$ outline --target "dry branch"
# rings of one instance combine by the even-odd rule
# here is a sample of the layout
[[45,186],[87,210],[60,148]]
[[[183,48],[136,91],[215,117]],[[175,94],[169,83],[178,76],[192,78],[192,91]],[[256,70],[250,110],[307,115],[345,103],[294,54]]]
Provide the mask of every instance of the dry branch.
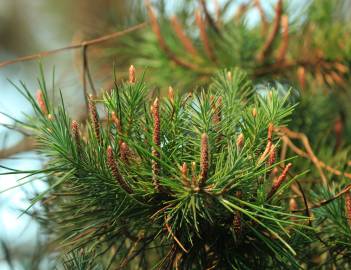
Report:
[[127,29],[102,36],[98,38],[77,43],[64,47],[48,51],[43,51],[36,54],[26,56],[11,60],[0,62],[0,68],[21,62],[30,61],[41,58],[58,53],[64,51],[81,48],[90,46],[105,42],[109,40],[117,38],[145,27],[147,24],[145,21],[144,23],[138,24]]

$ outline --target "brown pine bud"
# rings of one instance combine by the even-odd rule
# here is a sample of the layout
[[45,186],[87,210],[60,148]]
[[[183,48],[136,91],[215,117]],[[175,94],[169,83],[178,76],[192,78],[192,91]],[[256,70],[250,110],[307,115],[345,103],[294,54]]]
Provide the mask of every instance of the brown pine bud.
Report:
[[243,147],[244,143],[244,137],[243,133],[240,133],[238,137],[237,136],[236,145],[238,149],[241,149]]
[[112,175],[121,187],[123,189],[128,193],[130,194],[134,192],[132,190],[131,188],[124,179],[122,175],[121,175],[116,162],[114,158],[113,150],[111,146],[108,146],[107,151],[107,163],[110,169]]
[[184,186],[189,186],[188,173],[188,171],[187,164],[184,162],[181,167],[180,169],[181,171],[181,179]]
[[174,104],[174,91],[172,87],[170,86],[169,85],[168,92],[168,97],[172,105]]
[[267,143],[266,147],[264,151],[258,160],[258,164],[262,163],[267,157],[269,154],[271,150],[272,144],[273,143],[269,140]]
[[49,121],[50,119],[50,121],[54,119],[54,116],[52,114],[48,114],[47,117]]
[[191,168],[192,180],[192,184],[193,186],[196,182],[196,162],[193,161],[191,164]]
[[201,147],[200,166],[200,170],[199,187],[203,187],[204,186],[207,179],[208,174],[209,162],[209,156],[208,141],[208,137],[206,133],[203,133],[201,137]]
[[[293,213],[298,209],[298,205],[295,199],[293,198],[292,197],[289,201],[289,210]],[[293,216],[289,219],[291,219],[291,221],[295,221],[296,219],[297,218]]]
[[258,109],[254,108],[252,110],[252,115],[255,119],[257,115],[257,110]]
[[350,228],[351,226],[351,196],[350,191],[347,191],[345,194],[345,209],[347,220],[349,224]]
[[212,107],[214,111],[213,119],[213,123],[215,124],[219,124],[221,120],[221,112],[222,102],[222,98],[220,95],[217,100],[217,104],[215,104],[213,103]]
[[122,134],[122,128],[120,119],[118,118],[115,112],[111,112],[111,118],[115,126],[118,133],[121,134]]
[[272,141],[272,138],[274,127],[273,123],[269,123],[268,128],[268,132],[266,133],[268,133],[267,137],[268,141]]
[[129,153],[128,145],[124,142],[123,141],[120,145],[120,157],[123,163],[128,163],[128,151]]
[[283,170],[281,174],[273,183],[272,188],[269,194],[268,193],[268,198],[272,197],[274,194],[279,188],[286,178],[287,174],[289,170],[292,166],[292,163],[290,163],[286,165],[286,166]]
[[[153,118],[153,142],[156,147],[160,147],[160,126],[159,105],[159,101],[157,97],[151,107],[151,110]],[[159,165],[157,160],[153,159],[152,161],[152,165],[153,181],[154,186],[158,192],[162,192],[162,188],[161,188],[158,176],[160,171]],[[160,157],[159,153],[155,147],[153,147],[152,150],[152,156],[156,158]]]
[[135,69],[135,68],[132,64],[129,69],[129,83],[134,83],[136,82]]
[[292,212],[296,211],[298,208],[298,206],[296,200],[293,198],[292,197],[289,201],[289,210]]
[[241,221],[241,213],[239,211],[235,211],[233,219],[233,227],[235,234],[236,238],[239,238],[241,235],[242,228]]
[[299,66],[301,67],[298,67],[297,72],[297,76],[299,84],[302,90],[303,89],[305,88],[306,81],[305,74],[305,68],[303,66]]
[[232,75],[231,71],[228,71],[227,74],[227,80],[230,81],[232,80]]
[[100,126],[99,119],[97,111],[95,104],[93,100],[93,96],[90,94],[88,97],[88,104],[90,116],[91,121],[92,125],[96,138],[100,145],[102,142],[100,132]]
[[268,164],[270,166],[275,163],[276,157],[276,149],[275,144],[272,144],[269,155]]
[[71,124],[71,130],[72,136],[76,145],[77,149],[78,152],[80,148],[80,142],[79,127],[78,122],[75,120],[73,120]]
[[43,93],[41,90],[38,90],[36,94],[38,105],[42,113],[46,115],[48,114],[48,112],[44,98]]

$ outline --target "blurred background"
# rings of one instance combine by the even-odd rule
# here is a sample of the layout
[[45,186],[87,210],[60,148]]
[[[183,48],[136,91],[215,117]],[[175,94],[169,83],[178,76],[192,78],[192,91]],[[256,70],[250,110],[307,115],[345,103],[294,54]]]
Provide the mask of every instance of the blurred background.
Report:
[[[140,12],[140,1],[114,0],[62,0],[58,1],[50,0],[0,0],[0,62],[22,56],[63,47],[71,44],[98,37],[122,29],[126,26],[142,21],[142,16],[138,17],[136,13]],[[45,190],[45,186],[38,180],[22,186],[18,180],[25,175],[0,176],[0,270],[11,269],[47,269],[53,265],[53,259],[45,253],[45,235],[41,233],[39,225],[26,214],[21,215],[22,211],[29,206],[28,198],[39,192]],[[84,101],[81,76],[82,70],[81,66],[82,60],[81,50],[68,50],[42,59],[45,75],[51,84],[54,73],[55,88],[62,90],[67,106],[74,118],[79,118],[84,110]],[[24,114],[31,114],[31,108],[11,84],[8,79],[16,83],[21,79],[34,94],[38,88],[36,80],[39,74],[38,61],[30,61],[7,66],[0,69],[0,112],[4,112],[17,119],[24,119]],[[23,170],[31,170],[41,167],[45,161],[33,151],[33,145],[27,142],[21,143],[24,135],[19,131],[13,131],[5,126],[13,124],[13,120],[5,115],[0,113],[0,146],[0,164],[6,167],[17,168]],[[95,68],[95,64],[100,64],[99,56],[103,54],[102,50],[103,46],[96,46],[88,53],[92,53],[90,64],[96,88],[107,87],[112,78],[112,67],[114,61],[122,61],[117,54],[109,58],[104,56],[104,65],[102,69]],[[246,18],[248,24],[254,26],[260,19],[258,10],[253,10],[247,13]],[[294,0],[289,3],[291,9],[298,10],[305,8],[310,0]],[[276,0],[261,1],[265,10],[272,14]],[[342,16],[349,18],[351,1],[344,1]],[[181,2],[176,0],[167,0],[164,7],[170,11]],[[244,3],[251,1],[233,1],[232,9],[236,9]],[[207,1],[209,9],[215,9],[214,1]],[[223,0],[217,2],[223,6],[227,1]],[[5,173],[6,169],[0,169],[0,173]],[[116,70],[123,75],[125,71]],[[16,184],[21,187],[12,189]],[[127,66],[133,63],[123,63]]]

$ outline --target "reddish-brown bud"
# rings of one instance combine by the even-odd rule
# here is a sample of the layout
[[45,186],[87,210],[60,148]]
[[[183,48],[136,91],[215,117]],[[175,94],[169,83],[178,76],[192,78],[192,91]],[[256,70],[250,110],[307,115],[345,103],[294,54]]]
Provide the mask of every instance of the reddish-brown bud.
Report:
[[275,163],[276,157],[276,149],[275,144],[272,144],[269,155],[268,164],[270,166]]
[[272,141],[272,138],[274,127],[273,123],[270,123],[269,122],[267,135],[268,141]]
[[279,189],[281,185],[284,181],[285,180],[288,173],[288,172],[292,166],[292,163],[290,163],[286,165],[286,166],[283,170],[279,177],[275,180],[274,180],[271,191],[270,192],[268,195],[268,199],[269,198]]
[[123,189],[128,193],[130,194],[134,192],[132,190],[131,188],[124,179],[122,175],[121,175],[116,162],[114,158],[113,150],[111,146],[108,146],[107,151],[107,163],[110,169],[112,175],[121,187]]
[[351,227],[351,196],[350,191],[347,191],[345,194],[345,207],[346,217],[350,227]]
[[127,163],[128,163],[128,154],[129,150],[128,145],[124,142],[123,141],[120,145],[120,157],[122,161],[122,162]]
[[120,119],[118,118],[115,112],[111,112],[111,118],[115,126],[118,133],[121,134],[122,132],[122,128]]
[[129,83],[134,83],[136,82],[135,69],[135,68],[132,64],[129,69]]
[[[157,149],[160,145],[160,126],[159,105],[159,100],[157,97],[154,101],[153,105],[151,106],[151,110],[153,118],[153,142],[155,146],[157,146],[152,148],[152,156],[158,159],[160,157],[159,153]],[[160,186],[159,177],[158,177],[160,170],[159,165],[157,160],[153,159],[152,163],[153,183],[155,188],[160,192],[162,191],[162,187]]]
[[243,133],[240,133],[236,140],[236,145],[238,149],[241,149],[243,147],[244,143],[244,137]]
[[201,137],[201,147],[200,166],[200,170],[199,187],[203,187],[204,186],[207,179],[208,174],[209,162],[209,156],[208,141],[208,137],[206,133],[203,133]]
[[36,98],[37,98],[38,105],[43,114],[47,115],[48,113],[48,112],[44,98],[43,93],[41,90],[38,90],[36,94]]
[[260,164],[266,159],[269,154],[271,150],[272,144],[273,143],[269,140],[267,143],[266,147],[264,151],[258,160],[258,164]]
[[77,147],[78,152],[80,148],[80,141],[79,126],[77,121],[75,120],[73,120],[71,124],[71,130],[72,136]]
[[93,100],[93,96],[90,94],[88,97],[88,104],[90,116],[91,121],[94,132],[97,140],[98,140],[99,144],[102,142],[100,132],[100,126],[99,119],[97,111],[95,104]]
[[181,171],[181,179],[184,186],[189,186],[188,173],[188,171],[187,164],[184,162],[181,167],[180,169]]
[[168,92],[168,97],[172,105],[174,104],[174,91],[172,87],[170,86],[169,85]]

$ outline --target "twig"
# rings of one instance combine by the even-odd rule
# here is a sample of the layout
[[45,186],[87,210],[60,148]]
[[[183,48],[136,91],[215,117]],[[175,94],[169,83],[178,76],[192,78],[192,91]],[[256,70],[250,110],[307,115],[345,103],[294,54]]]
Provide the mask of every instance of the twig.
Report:
[[178,65],[186,68],[194,70],[198,70],[198,67],[190,63],[184,61],[175,56],[174,54],[168,46],[162,35],[160,27],[151,5],[149,1],[146,1],[146,5],[149,17],[152,30],[155,34],[157,38],[159,45],[164,52],[168,58]]
[[[285,127],[281,127],[280,130],[285,136],[282,136],[282,140],[286,142],[290,149],[300,156],[311,160],[315,165],[320,173],[323,180],[323,182],[327,187],[327,181],[326,177],[325,177],[322,169],[324,169],[333,174],[339,176],[343,176],[348,178],[351,179],[351,173],[346,173],[336,169],[326,164],[322,161],[317,158],[313,151],[311,147],[308,139],[305,134],[292,131],[289,129]],[[294,144],[290,139],[290,138],[295,139],[299,139],[303,144],[306,150],[306,152],[301,149]],[[323,175],[324,177],[326,179],[323,179]]]
[[200,33],[200,38],[204,46],[205,51],[210,60],[212,60],[214,63],[215,61],[215,57],[213,53],[213,51],[209,42],[208,37],[206,31],[206,27],[204,22],[202,19],[201,14],[199,10],[197,10],[195,14],[195,21],[199,29]]
[[117,38],[145,27],[147,24],[145,21],[144,23],[138,24],[127,29],[102,36],[98,38],[86,41],[81,42],[68,46],[48,51],[43,51],[36,54],[26,56],[11,60],[0,62],[0,68],[21,62],[30,61],[58,53],[64,51],[86,47],[94,45],[105,42],[106,41]]
[[[337,199],[343,195],[347,192],[349,192],[351,188],[351,184],[349,184],[341,191],[334,196],[328,199],[324,200],[321,201],[309,207],[309,209],[312,209],[319,208],[326,205],[330,203],[336,199]],[[299,212],[304,211],[307,209],[297,209],[292,212]]]
[[182,244],[175,235],[172,231],[171,227],[169,226],[167,218],[165,216],[165,226],[169,233],[175,241],[184,252],[187,253],[189,252]]
[[258,10],[259,12],[262,24],[262,32],[264,35],[267,31],[268,27],[267,17],[266,19],[265,13],[261,4],[260,0],[255,0],[254,3],[254,4]]
[[82,69],[83,69],[82,73],[83,91],[86,108],[86,112],[88,115],[89,111],[89,103],[87,90],[86,81],[86,74],[87,64],[86,51],[87,47],[85,46],[83,46],[82,49]]
[[273,42],[275,39],[277,35],[280,25],[282,13],[282,0],[278,0],[278,2],[276,8],[276,12],[275,19],[273,23],[273,27],[271,31],[268,35],[262,47],[259,51],[257,55],[257,59],[259,62],[263,62],[271,50],[272,48]]
[[282,40],[280,46],[279,46],[276,60],[277,62],[281,62],[284,61],[288,47],[289,43],[289,26],[288,17],[287,15],[283,15],[281,19],[282,33]]
[[206,20],[216,33],[220,35],[220,32],[214,20],[208,10],[206,5],[205,0],[200,0],[200,3],[204,12]]
[[192,55],[195,56],[197,55],[197,51],[192,42],[187,36],[181,24],[175,15],[171,19],[171,25],[181,43],[186,50],[188,52]]
[[11,156],[19,153],[24,152],[30,151],[35,149],[36,147],[35,143],[33,139],[29,137],[26,137],[13,146],[8,148],[6,148],[0,151],[0,159],[4,159]]
[[86,46],[82,47],[85,48],[83,53],[83,57],[85,58],[86,67],[85,71],[86,75],[88,78],[91,89],[94,96],[97,96],[97,93],[95,88],[94,85],[90,70],[88,60],[87,53],[88,47]]

